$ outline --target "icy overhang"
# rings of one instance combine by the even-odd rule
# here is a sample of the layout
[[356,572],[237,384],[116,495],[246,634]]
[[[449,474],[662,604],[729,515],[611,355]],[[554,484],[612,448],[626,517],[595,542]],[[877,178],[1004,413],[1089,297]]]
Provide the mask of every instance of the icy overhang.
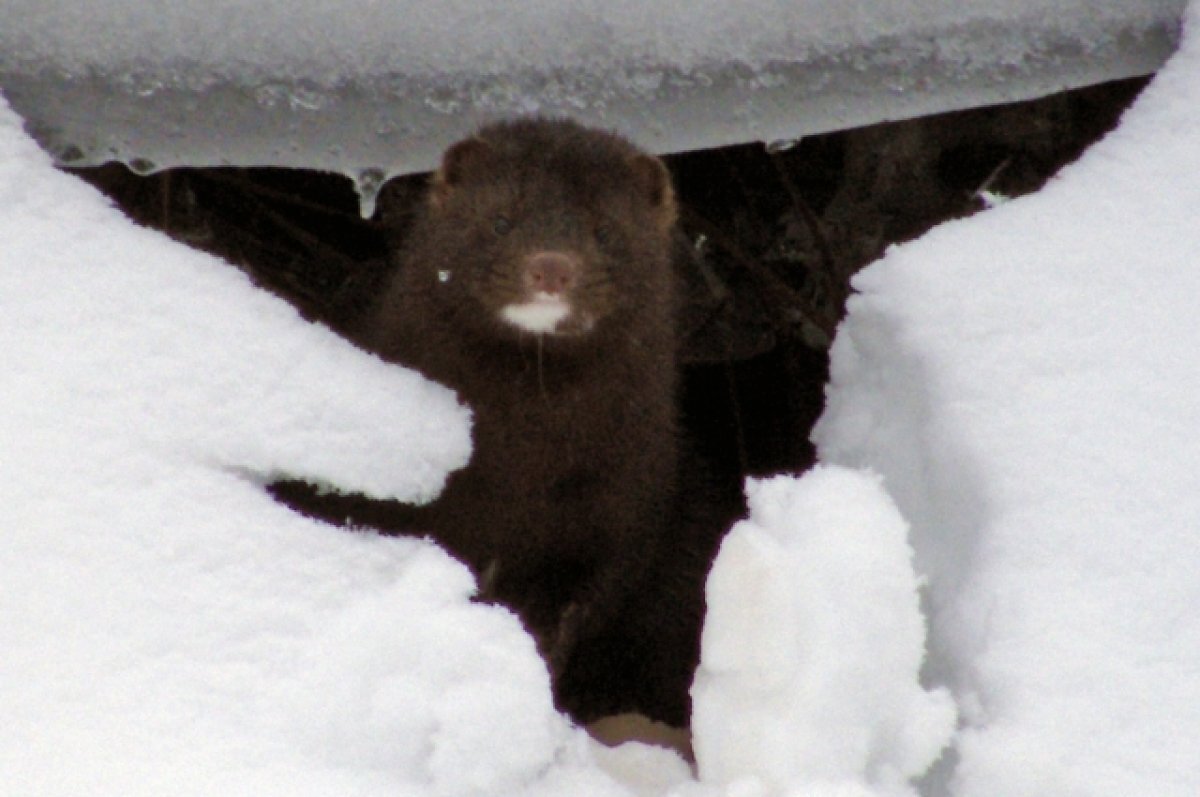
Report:
[[1174,51],[1185,0],[671,0],[543,0],[506,4],[478,0],[187,0],[166,4],[132,0],[0,0],[0,87],[40,143],[64,165],[93,165],[116,159],[143,173],[174,166],[254,165],[311,168],[345,173],[356,179],[369,207],[377,185],[388,176],[428,169],[446,144],[489,118],[521,112],[563,114],[622,131],[651,150],[674,152],[756,140],[781,141],[883,121],[1040,96],[1068,88],[1153,72]]

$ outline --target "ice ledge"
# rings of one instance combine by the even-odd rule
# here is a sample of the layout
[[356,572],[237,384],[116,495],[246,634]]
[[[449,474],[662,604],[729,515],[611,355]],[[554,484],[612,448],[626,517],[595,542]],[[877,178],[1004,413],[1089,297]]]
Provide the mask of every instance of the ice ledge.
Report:
[[558,68],[540,64],[499,73],[481,66],[480,73],[388,73],[344,78],[333,86],[297,72],[276,80],[261,69],[248,69],[244,77],[221,77],[212,65],[183,61],[74,69],[48,58],[20,58],[0,50],[0,87],[36,139],[64,165],[81,166],[121,160],[142,173],[177,166],[274,166],[309,168],[344,173],[355,179],[369,211],[377,187],[389,176],[428,169],[446,144],[490,118],[524,112],[571,115],[587,123],[618,129],[653,151],[676,152],[749,141],[782,141],[879,122],[1042,96],[1057,91],[1156,71],[1176,48],[1183,3],[1176,0],[1142,0],[1108,12],[1092,23],[1026,13],[1019,19],[934,16],[920,34],[887,35],[843,46],[806,47],[798,59],[696,61],[685,66],[623,62],[618,51],[606,67],[582,62]]

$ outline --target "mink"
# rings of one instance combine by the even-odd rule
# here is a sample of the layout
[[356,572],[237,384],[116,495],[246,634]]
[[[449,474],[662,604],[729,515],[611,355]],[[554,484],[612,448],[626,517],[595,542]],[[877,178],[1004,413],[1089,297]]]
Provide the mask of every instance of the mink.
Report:
[[671,257],[677,205],[665,164],[618,135],[564,120],[533,118],[494,123],[447,149],[422,204],[393,257],[393,272],[357,334],[364,347],[454,389],[473,412],[473,455],[466,468],[452,474],[438,500],[420,507],[347,501],[308,511],[393,533],[427,534],[475,571],[482,598],[506,604],[520,615],[548,661],[558,706],[582,722],[631,709],[676,726],[687,725],[687,692],[698,653],[704,579],[713,544],[689,540],[689,524],[678,521],[677,280]]

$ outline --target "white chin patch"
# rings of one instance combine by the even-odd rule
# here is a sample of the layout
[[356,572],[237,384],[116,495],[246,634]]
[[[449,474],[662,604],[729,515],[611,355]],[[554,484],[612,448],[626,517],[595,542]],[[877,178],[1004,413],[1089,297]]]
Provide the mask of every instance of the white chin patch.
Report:
[[558,324],[569,316],[571,311],[570,305],[562,298],[539,292],[532,300],[518,304],[510,304],[502,309],[500,315],[507,322],[525,331],[539,334],[552,333]]

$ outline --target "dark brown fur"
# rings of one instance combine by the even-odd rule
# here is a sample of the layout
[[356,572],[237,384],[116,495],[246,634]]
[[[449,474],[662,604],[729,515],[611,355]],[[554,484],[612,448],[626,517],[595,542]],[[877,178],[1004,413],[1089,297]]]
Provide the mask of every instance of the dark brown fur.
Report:
[[[661,163],[619,137],[565,121],[523,120],[493,125],[448,149],[421,211],[396,258],[396,271],[362,333],[363,343],[386,359],[412,367],[453,388],[474,412],[474,451],[468,467],[452,475],[441,497],[428,507],[342,506],[322,512],[389,530],[428,534],[475,569],[484,596],[514,607],[536,637],[550,665],[558,704],[582,721],[632,708],[678,726],[687,722],[687,689],[695,662],[707,555],[690,549],[676,515],[677,452],[675,282],[669,255],[676,209],[668,175]],[[534,334],[502,319],[501,309],[527,298],[531,256],[576,265],[566,295],[573,312],[548,334]]]
[[[516,609],[535,632],[556,668],[564,667],[577,638],[604,624],[654,559],[662,525],[670,511],[676,462],[673,282],[668,250],[674,211],[666,169],[619,138],[565,122],[521,121],[491,127],[448,150],[423,215],[411,230],[400,264],[369,329],[369,344],[384,357],[415,368],[453,389],[474,412],[474,450],[470,466],[453,476],[441,498],[420,519],[442,544],[486,576],[486,593]],[[540,251],[568,252],[583,262],[578,287],[570,299],[597,319],[590,331],[540,336],[519,329],[499,318],[500,308],[521,298],[521,259]]]

